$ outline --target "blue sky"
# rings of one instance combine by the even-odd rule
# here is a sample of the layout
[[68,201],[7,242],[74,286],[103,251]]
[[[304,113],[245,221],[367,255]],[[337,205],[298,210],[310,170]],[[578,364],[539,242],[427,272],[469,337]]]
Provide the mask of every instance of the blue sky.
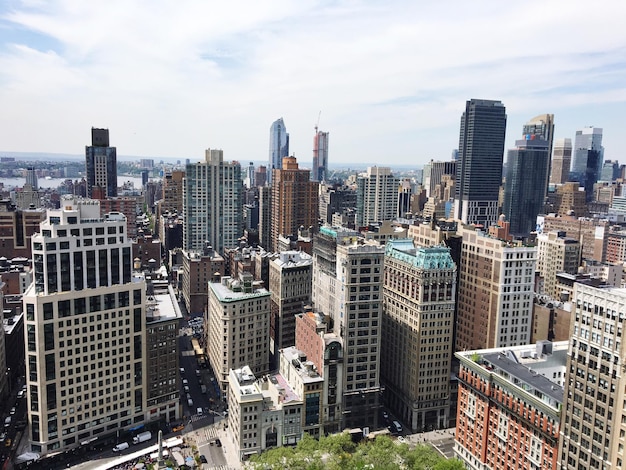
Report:
[[520,137],[523,123],[538,114],[555,113],[556,137],[574,137],[575,130],[590,125],[604,128],[605,157],[626,163],[626,45],[626,1],[608,0],[597,5],[577,0],[564,2],[467,0],[417,1],[231,0],[223,2],[200,0],[109,0],[103,3],[80,0],[6,0],[0,3],[0,150],[81,154],[90,142],[90,127],[107,127],[118,154],[201,159],[206,148],[223,148],[226,160],[267,160],[270,123],[282,116],[290,135],[290,149],[304,168],[310,166],[314,128],[321,109],[320,129],[330,132],[330,158],[331,162],[422,165],[431,159],[446,160],[458,145],[459,121],[467,98],[501,99],[508,111],[507,149]]

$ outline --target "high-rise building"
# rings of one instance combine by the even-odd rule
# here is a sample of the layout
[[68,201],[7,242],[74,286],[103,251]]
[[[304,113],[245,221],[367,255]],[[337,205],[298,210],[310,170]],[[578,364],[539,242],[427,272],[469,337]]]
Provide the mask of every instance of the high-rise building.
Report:
[[109,147],[109,129],[91,128],[92,140],[92,146],[86,146],[86,166],[87,196],[91,198],[103,199],[107,197],[113,197],[117,196],[117,178],[116,147]]
[[323,182],[327,180],[328,176],[328,152],[329,134],[328,132],[318,131],[316,126],[316,132],[313,143],[313,155],[311,179],[314,181]]
[[603,164],[604,149],[602,145],[603,128],[586,127],[576,132],[573,151],[574,153],[570,177],[570,181],[578,181],[585,190],[586,197],[588,202],[593,199],[593,186],[598,180],[600,176]]
[[550,184],[562,184],[568,181],[570,172],[572,153],[572,143],[570,138],[563,138],[555,140],[550,176]]
[[185,172],[180,170],[175,170],[165,174],[163,181],[161,212],[163,214],[168,211],[171,213],[175,212],[179,214],[183,214],[183,180],[185,176]]
[[82,442],[105,438],[144,422],[148,415],[146,396],[147,358],[145,353],[146,335],[145,282],[132,276],[132,244],[126,235],[126,221],[122,214],[101,215],[99,201],[63,199],[59,210],[49,210],[39,233],[32,236],[34,281],[22,298],[26,315],[25,330],[30,450],[43,455],[78,447]]
[[2,199],[0,202],[0,248],[3,257],[10,259],[21,257],[28,259],[32,259],[32,253],[31,236],[39,230],[40,223],[44,220],[46,213],[44,209],[20,209],[15,206],[10,199]]
[[256,169],[254,177],[254,182],[255,186],[260,187],[264,186],[266,185],[268,176],[267,175],[267,167],[262,165]]
[[624,374],[624,349],[623,332],[625,328],[626,296],[624,289],[599,288],[577,283],[571,305],[574,309],[567,363],[561,435],[557,468],[571,470],[582,468],[621,468],[624,462],[623,450],[626,443],[623,419],[623,404],[626,381]]
[[246,169],[246,174],[244,180],[245,184],[247,188],[253,188],[255,185],[255,171],[254,162],[249,162],[249,164],[247,168]]
[[423,175],[423,186],[426,192],[426,197],[432,197],[436,187],[438,185],[442,182],[442,178],[446,175],[456,176],[457,161],[434,161],[432,160],[424,166]]
[[609,229],[610,224],[608,220],[596,218],[587,218],[575,216],[549,214],[538,216],[537,221],[538,233],[557,232],[565,232],[566,236],[580,241],[582,249],[582,259],[593,259],[597,261],[605,261],[616,262],[606,259],[607,248]]
[[264,288],[255,285],[252,274],[243,271],[236,279],[224,275],[219,283],[209,282],[209,302],[205,317],[205,323],[208,327],[206,344],[209,361],[223,392],[227,389],[230,369],[236,369],[248,365],[254,374],[260,377],[269,372],[269,346],[268,342],[270,309],[269,305],[270,293]]
[[581,248],[579,240],[566,237],[565,232],[550,232],[537,235],[538,253],[537,269],[543,280],[543,293],[549,296],[553,299],[559,300],[559,293],[557,287],[557,274],[562,273],[576,274],[581,263]]
[[381,379],[385,386],[386,403],[396,415],[414,431],[422,431],[447,428],[449,423],[450,375],[454,341],[454,323],[456,280],[456,267],[450,254],[450,249],[442,246],[426,247],[415,247],[412,238],[387,241],[385,252],[385,268],[383,292],[384,315],[382,320],[381,359]]
[[620,168],[619,161],[615,160],[606,160],[603,164],[600,177],[600,181],[612,182],[619,178],[621,173]]
[[225,259],[208,245],[201,251],[194,251],[190,252],[183,250],[181,251],[182,259],[182,296],[188,313],[192,314],[204,313],[208,302],[208,282],[219,282],[219,280],[225,273]]
[[296,158],[292,156],[283,158],[282,168],[273,170],[271,193],[271,208],[270,230],[271,234],[270,243],[270,250],[278,251],[278,240],[281,235],[287,236],[296,234],[302,225],[306,230],[310,227],[317,227],[318,221],[318,189],[319,183],[315,181],[310,181],[310,170],[299,168]]
[[268,170],[268,183],[272,183],[273,174],[273,170],[282,168],[283,158],[289,156],[289,136],[284,123],[283,118],[280,118],[273,122],[270,128],[269,160]]
[[394,176],[389,167],[378,167],[368,167],[366,172],[357,178],[357,209],[356,220],[357,226],[361,227],[387,220],[392,220],[396,217],[398,205],[399,189],[399,178]]
[[555,126],[554,121],[554,114],[542,114],[544,115],[539,115],[533,118],[524,125],[522,135],[528,140],[530,139],[525,136],[535,136],[535,138],[539,137],[548,143],[548,165],[546,174],[545,189],[547,191],[549,179],[550,179],[549,174],[552,166],[551,163],[551,158],[553,149],[554,137],[554,130]]
[[466,102],[466,108],[461,118],[459,148],[459,156],[455,186],[455,205],[454,210],[455,218],[459,219],[468,224],[478,224],[488,227],[496,222],[498,217],[498,201],[501,182],[506,122],[507,117],[504,105],[499,101],[473,99]]
[[339,187],[322,184],[320,189],[319,200],[319,217],[322,224],[334,225],[333,220],[334,215],[354,214],[356,207],[356,191],[348,186]]
[[323,226],[314,236],[313,263],[313,302],[316,309],[332,318],[333,332],[340,337],[344,344],[343,365],[343,376],[337,380],[338,388],[335,392],[334,409],[339,411],[334,415],[343,417],[342,428],[377,427],[380,402],[380,341],[382,314],[382,286],[384,247],[373,241],[366,241],[355,232]]
[[186,251],[202,251],[208,242],[218,253],[223,254],[225,248],[236,247],[239,243],[239,239],[243,234],[243,198],[244,194],[241,167],[238,162],[224,162],[222,150],[207,149],[205,161],[186,165],[186,173],[183,182],[183,200],[184,230],[183,247]]
[[268,186],[259,186],[259,225],[258,223],[259,241],[261,246],[268,251],[271,251],[271,217],[272,203],[271,205],[272,189]]
[[278,357],[278,351],[283,348],[295,345],[295,315],[304,312],[304,307],[311,304],[312,274],[312,256],[302,251],[283,251],[276,258],[269,262],[269,275],[270,309],[271,314],[270,323],[270,351],[275,361]]
[[459,276],[457,326],[455,351],[527,344],[529,342],[531,330],[532,306],[534,295],[534,278],[537,255],[536,247],[517,244],[492,237],[471,227],[462,227],[458,232],[462,237],[461,259]]
[[34,167],[29,167],[26,169],[25,178],[25,184],[29,184],[34,192],[38,189],[38,181],[36,172]]
[[[455,431],[455,453],[463,462],[466,468],[476,470],[535,470],[555,468],[559,449],[559,432],[564,397],[563,384],[567,354],[567,342],[540,341],[536,344],[526,344],[515,347],[482,349],[455,353],[460,362],[459,377],[458,419]],[[596,466],[580,468],[602,468]]]
[[543,210],[549,170],[549,142],[538,136],[529,134],[525,140],[516,140],[516,148],[508,151],[506,179],[504,189],[504,213],[510,224],[510,233],[519,236],[527,236],[536,228],[536,217]]

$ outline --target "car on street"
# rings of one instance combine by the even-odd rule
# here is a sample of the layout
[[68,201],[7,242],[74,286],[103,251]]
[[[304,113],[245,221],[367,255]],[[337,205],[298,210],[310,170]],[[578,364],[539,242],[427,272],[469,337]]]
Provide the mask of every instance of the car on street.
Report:
[[382,417],[386,420],[390,419],[389,418],[389,412],[387,410],[383,410],[382,413]]
[[6,439],[5,444],[4,442],[5,447],[11,447],[12,441],[12,439],[8,438],[10,439]]
[[5,441],[7,436],[6,432],[2,432],[1,434],[0,432],[0,443],[1,443]]
[[177,432],[182,431],[185,427],[184,423],[179,425],[172,428],[172,432]]
[[19,399],[24,398],[25,394],[25,390],[20,390],[17,395],[18,400]]
[[183,379],[182,382],[184,386],[189,384],[188,380],[187,379]]
[[200,457],[201,464],[202,463],[208,463],[208,461],[205,456],[201,454]]
[[16,412],[16,408],[14,405],[10,410],[10,415],[14,415]]
[[220,439],[218,437],[215,441],[216,446],[218,447],[222,447],[222,444]]
[[185,370],[182,366],[180,369],[180,373],[183,374],[185,373]]
[[185,385],[184,388],[183,386],[184,392],[188,393],[190,391],[189,386]]

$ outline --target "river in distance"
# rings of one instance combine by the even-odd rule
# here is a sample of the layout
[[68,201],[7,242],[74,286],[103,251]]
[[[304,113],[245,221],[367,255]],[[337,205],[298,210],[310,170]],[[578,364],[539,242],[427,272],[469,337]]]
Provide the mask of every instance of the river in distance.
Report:
[[[42,189],[53,189],[58,187],[67,179],[76,180],[80,180],[80,178],[53,178],[49,179],[43,178],[38,178],[38,186]],[[13,178],[0,178],[0,185],[4,185],[4,190],[9,190],[13,188],[22,188],[25,183],[25,178],[17,177]],[[118,187],[129,181],[133,183],[136,189],[142,189],[142,178],[128,175],[118,175],[117,179],[118,181]]]

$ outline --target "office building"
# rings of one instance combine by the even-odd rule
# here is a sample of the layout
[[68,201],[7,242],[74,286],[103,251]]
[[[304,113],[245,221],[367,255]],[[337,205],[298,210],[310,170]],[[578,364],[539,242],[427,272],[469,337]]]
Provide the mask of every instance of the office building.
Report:
[[578,182],[567,182],[557,186],[555,191],[548,194],[548,203],[550,212],[560,215],[568,216],[572,215],[578,217],[586,217],[588,214],[588,206],[586,200],[586,195]]
[[605,182],[612,182],[621,177],[621,172],[620,168],[619,161],[615,160],[606,160],[603,164],[599,180]]
[[316,132],[313,143],[313,156],[311,180],[319,182],[323,182],[327,181],[328,176],[328,152],[329,134],[328,132],[318,131],[316,125]]
[[549,147],[550,143],[539,136],[529,134],[525,140],[516,140],[516,148],[508,151],[506,179],[504,189],[504,214],[510,223],[510,233],[519,236],[528,236],[536,227],[536,218],[543,210],[548,178],[549,162]]
[[456,282],[456,267],[450,254],[450,249],[442,246],[428,247],[416,247],[412,239],[388,240],[385,250],[385,269],[383,291],[384,314],[382,319],[381,360],[381,379],[385,386],[386,403],[396,416],[414,432],[447,428],[449,421],[450,375],[454,341],[454,321]]
[[[329,186],[323,183],[320,187],[319,202],[319,217],[322,224],[333,225],[333,217],[335,214],[342,215],[354,214],[357,203],[356,190],[347,186]],[[353,223],[351,228],[355,228]]]
[[181,251],[182,259],[182,296],[187,312],[192,315],[205,312],[208,302],[208,282],[219,282],[220,278],[225,274],[226,267],[224,258],[207,244],[202,251]]
[[370,427],[375,428],[378,423],[381,387],[380,378],[380,340],[383,305],[382,298],[384,247],[373,241],[367,241],[353,231],[323,226],[314,237],[313,262],[313,302],[316,309],[332,318],[333,332],[341,339],[345,346],[343,357],[344,374],[338,383],[342,388],[337,390],[336,406],[340,408],[343,419],[341,428]]
[[32,240],[35,279],[24,295],[23,302],[26,315],[25,330],[30,450],[41,455],[69,450],[97,438],[101,441],[145,422],[148,415],[146,396],[147,359],[145,354],[146,336],[145,281],[132,277],[131,241],[126,236],[126,222],[122,214],[101,215],[99,201],[63,199],[59,210],[50,210]]
[[590,202],[593,198],[593,186],[599,180],[604,160],[604,149],[602,146],[602,140],[603,132],[602,128],[590,127],[586,127],[581,130],[576,131],[573,152],[573,159],[570,177],[570,181],[578,181],[585,191],[587,202]]
[[117,196],[117,174],[116,147],[109,147],[109,130],[105,129],[91,128],[92,142],[92,146],[86,146],[86,168],[87,196],[91,198],[103,199]]
[[32,256],[31,246],[31,238],[34,233],[38,232],[40,224],[44,219],[46,214],[44,209],[19,209],[13,204],[10,199],[0,199],[0,249],[2,256],[11,259],[18,257],[22,257],[29,260]]
[[229,371],[247,365],[259,377],[269,372],[269,346],[268,342],[270,313],[270,292],[254,284],[252,274],[245,272],[239,274],[237,279],[225,275],[219,283],[209,283],[209,302],[205,317],[205,323],[208,327],[206,342],[209,361],[219,383],[221,389],[225,394],[228,384]]
[[312,274],[312,257],[307,253],[300,251],[283,251],[274,259],[269,262],[269,280],[270,302],[270,349],[273,359],[277,359],[279,350],[296,344],[295,323],[295,315],[304,312],[304,307],[311,304]]
[[563,386],[567,359],[567,341],[552,343],[548,341],[542,341],[535,344],[504,348],[493,348],[455,353],[460,362],[458,416],[455,432],[455,452],[468,470],[535,470],[555,468],[557,460],[560,424],[564,394]]
[[567,215],[549,214],[545,216],[541,215],[537,217],[537,233],[558,232],[564,232],[566,237],[572,238],[580,241],[582,249],[582,259],[592,259],[598,261],[603,261],[616,262],[606,258],[610,222],[608,220],[596,218],[589,218]]
[[268,180],[267,171],[267,167],[262,165],[255,171],[254,180],[255,186],[257,187],[261,187],[265,186]]
[[568,138],[563,138],[555,140],[552,161],[550,176],[550,183],[558,185],[568,182],[571,164],[572,152],[572,141]]
[[34,167],[29,167],[26,169],[25,176],[25,185],[30,185],[33,191],[37,191],[38,189],[38,181],[36,171]]
[[622,334],[625,325],[626,295],[624,289],[599,288],[577,283],[574,292],[572,303],[574,309],[568,353],[564,400],[561,423],[561,437],[557,468],[564,470],[584,468],[622,468],[624,461],[624,448],[626,441],[623,418],[623,404],[626,381],[623,373],[624,351]]
[[398,192],[400,180],[392,174],[391,169],[387,167],[378,167],[368,167],[366,172],[357,178],[357,201],[356,222],[358,227],[362,227],[387,220],[392,220],[397,216],[398,200],[399,194]]
[[576,239],[567,237],[564,232],[550,232],[537,235],[538,257],[537,268],[543,282],[543,288],[541,293],[547,295],[553,299],[560,299],[560,293],[557,289],[557,274],[562,273],[576,274],[581,263],[581,249],[580,242]]
[[436,187],[441,183],[444,176],[449,174],[453,179],[456,175],[457,163],[456,161],[436,161],[432,160],[424,166],[423,173],[423,186],[426,192],[426,197],[432,197]]
[[506,123],[506,111],[504,106],[500,101],[482,100],[473,99],[466,102],[466,108],[461,118],[459,148],[459,160],[457,164],[457,172],[455,184],[455,196],[454,217],[468,224],[482,225],[486,228],[495,223],[498,217],[498,200],[502,176],[502,169]]
[[282,169],[283,158],[289,156],[289,136],[284,123],[283,118],[280,118],[273,122],[270,128],[269,161],[267,176],[268,176],[268,183],[271,184],[273,176],[273,169]]
[[273,171],[271,191],[270,250],[278,251],[278,240],[281,235],[286,236],[296,235],[300,227],[307,229],[311,227],[317,227],[318,221],[318,191],[319,183],[315,181],[310,181],[310,170],[300,169],[295,157],[284,157],[282,163],[282,167]]
[[207,242],[219,253],[223,253],[225,248],[236,247],[239,243],[239,239],[243,234],[243,183],[241,175],[241,165],[237,162],[224,162],[222,150],[207,149],[205,161],[187,165],[185,175],[183,179],[183,199],[184,231],[183,248],[187,251],[198,251],[203,249]]
[[271,244],[270,242],[271,238],[272,210],[272,189],[268,186],[259,186],[259,223],[258,227],[259,237],[259,242],[262,247],[268,251],[270,251]]
[[548,144],[547,170],[546,174],[545,189],[547,191],[549,180],[549,174],[552,166],[551,159],[553,151],[554,135],[554,129],[555,127],[553,114],[545,114],[534,117],[523,126],[522,135],[528,140],[533,139],[526,136],[535,136],[534,139],[538,138],[545,140]]
[[537,248],[492,237],[470,226],[463,226],[458,232],[462,237],[461,261],[459,266],[457,327],[455,351],[520,345],[529,343],[534,291],[534,277],[537,258]]

